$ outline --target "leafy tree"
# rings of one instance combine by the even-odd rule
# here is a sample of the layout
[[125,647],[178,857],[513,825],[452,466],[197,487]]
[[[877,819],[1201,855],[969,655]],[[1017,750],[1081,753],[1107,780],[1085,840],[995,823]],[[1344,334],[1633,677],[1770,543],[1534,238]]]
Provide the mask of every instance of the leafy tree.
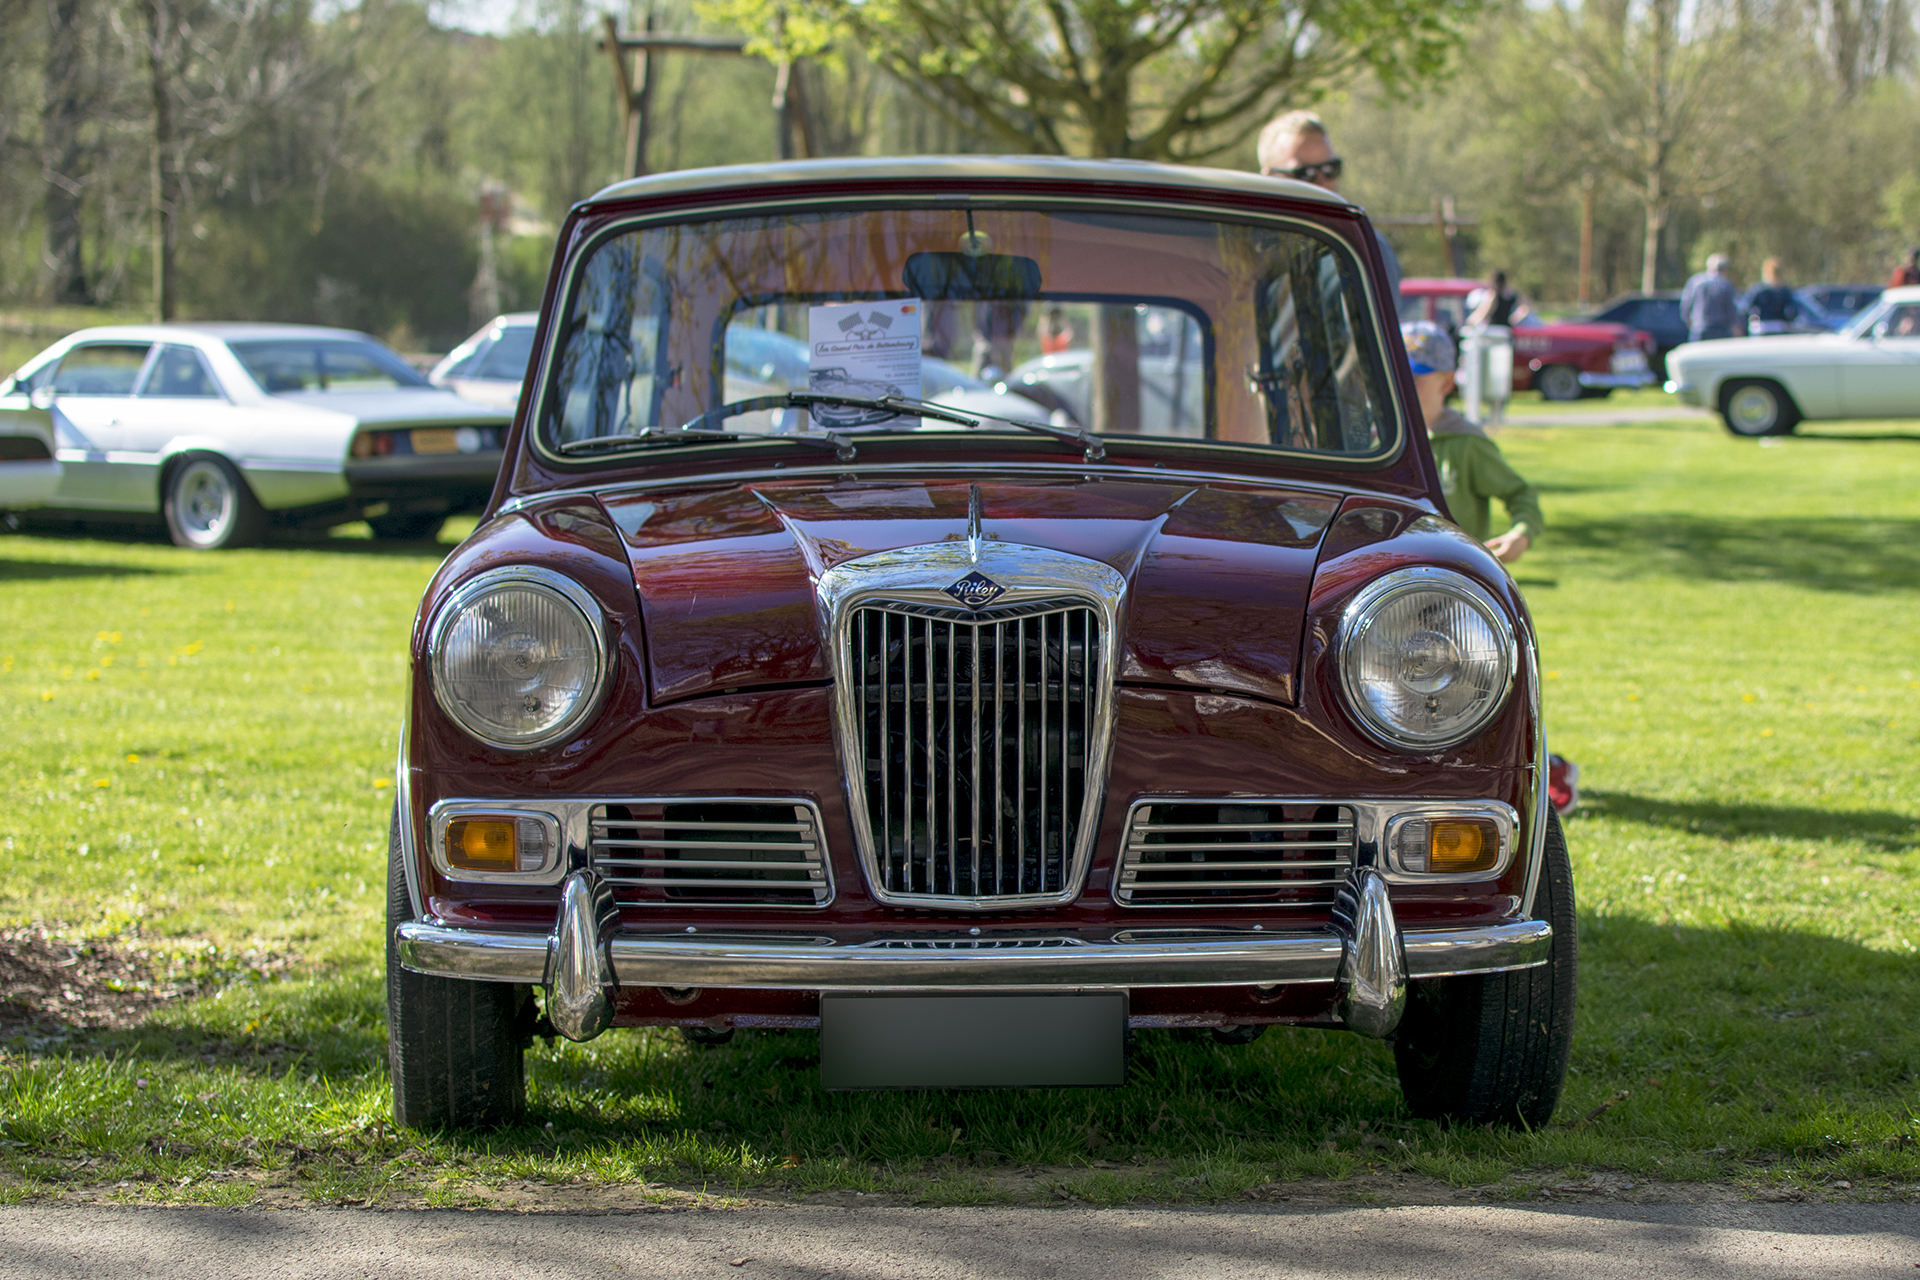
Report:
[[1243,142],[1280,104],[1309,102],[1365,72],[1386,86],[1414,86],[1442,72],[1479,0],[1028,0],[710,0],[704,11],[754,34],[757,48],[773,57],[816,56],[845,41],[956,125],[1008,150],[1192,162],[1218,157]]

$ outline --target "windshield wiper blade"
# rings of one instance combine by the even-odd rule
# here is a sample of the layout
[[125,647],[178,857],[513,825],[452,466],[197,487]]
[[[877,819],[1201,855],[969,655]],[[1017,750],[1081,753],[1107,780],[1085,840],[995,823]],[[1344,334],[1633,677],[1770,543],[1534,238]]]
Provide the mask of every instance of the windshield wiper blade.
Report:
[[981,411],[979,417],[995,422],[1001,422],[1030,431],[1050,436],[1065,443],[1082,446],[1084,460],[1090,463],[1102,462],[1106,456],[1103,442],[1089,430],[1084,428],[1074,429],[1022,418],[1017,418]]
[[1063,428],[1053,424],[970,409],[964,412],[924,400],[896,395],[880,397],[861,397],[811,391],[788,392],[788,399],[797,405],[810,402],[911,412],[915,416],[950,422],[973,428],[980,426],[983,419],[1007,424],[1082,447],[1085,461],[1096,462],[1105,460],[1104,444],[1088,430]]
[[[558,448],[562,454],[576,454],[599,450],[639,447],[658,447],[693,441],[775,440],[833,449],[840,461],[851,461],[855,455],[854,445],[846,437],[830,432],[807,435],[752,435],[716,430],[700,429],[692,425],[716,416],[709,413],[680,428],[605,435],[562,443]],[[726,408],[738,412],[748,412],[767,407],[778,407],[775,397],[743,402]]]

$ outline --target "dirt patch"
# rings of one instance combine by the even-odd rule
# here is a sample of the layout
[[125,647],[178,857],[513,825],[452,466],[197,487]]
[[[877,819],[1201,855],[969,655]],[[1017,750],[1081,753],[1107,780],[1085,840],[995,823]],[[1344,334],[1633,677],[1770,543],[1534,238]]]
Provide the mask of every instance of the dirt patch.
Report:
[[0,930],[0,1042],[18,1035],[45,1035],[71,1029],[124,1029],[137,1025],[161,1004],[206,994],[235,981],[272,976],[286,969],[290,958],[262,950],[231,955],[204,941],[171,939],[155,944],[134,933],[91,938],[54,927],[36,925]]

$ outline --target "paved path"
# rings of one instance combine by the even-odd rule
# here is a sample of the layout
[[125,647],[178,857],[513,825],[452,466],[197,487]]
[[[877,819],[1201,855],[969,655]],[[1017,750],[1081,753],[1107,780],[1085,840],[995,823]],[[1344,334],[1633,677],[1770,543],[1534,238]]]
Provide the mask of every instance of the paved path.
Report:
[[1717,420],[1717,415],[1705,409],[1681,405],[1668,407],[1623,407],[1612,409],[1521,412],[1510,411],[1501,425],[1526,426],[1614,426],[1694,420]]
[[0,1279],[135,1278],[202,1280],[392,1276],[412,1280],[517,1280],[534,1277],[843,1277],[847,1280],[1233,1280],[1240,1277],[1390,1277],[1394,1280],[1501,1280],[1555,1276],[1592,1280],[1824,1280],[1829,1277],[1894,1277],[1920,1274],[1920,1206],[1905,1204],[1735,1204],[1665,1206],[1429,1207],[1306,1210],[763,1208],[587,1216],[457,1212],[289,1211],[26,1206],[0,1209]]

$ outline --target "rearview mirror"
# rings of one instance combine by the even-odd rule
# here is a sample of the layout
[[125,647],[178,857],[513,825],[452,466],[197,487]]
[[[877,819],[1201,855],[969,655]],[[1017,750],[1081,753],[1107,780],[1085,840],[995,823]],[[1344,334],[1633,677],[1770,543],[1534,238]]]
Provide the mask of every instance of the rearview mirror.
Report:
[[1041,274],[1037,260],[1017,255],[948,252],[916,252],[907,258],[903,272],[905,285],[910,295],[926,300],[964,301],[1034,299],[1041,294]]

